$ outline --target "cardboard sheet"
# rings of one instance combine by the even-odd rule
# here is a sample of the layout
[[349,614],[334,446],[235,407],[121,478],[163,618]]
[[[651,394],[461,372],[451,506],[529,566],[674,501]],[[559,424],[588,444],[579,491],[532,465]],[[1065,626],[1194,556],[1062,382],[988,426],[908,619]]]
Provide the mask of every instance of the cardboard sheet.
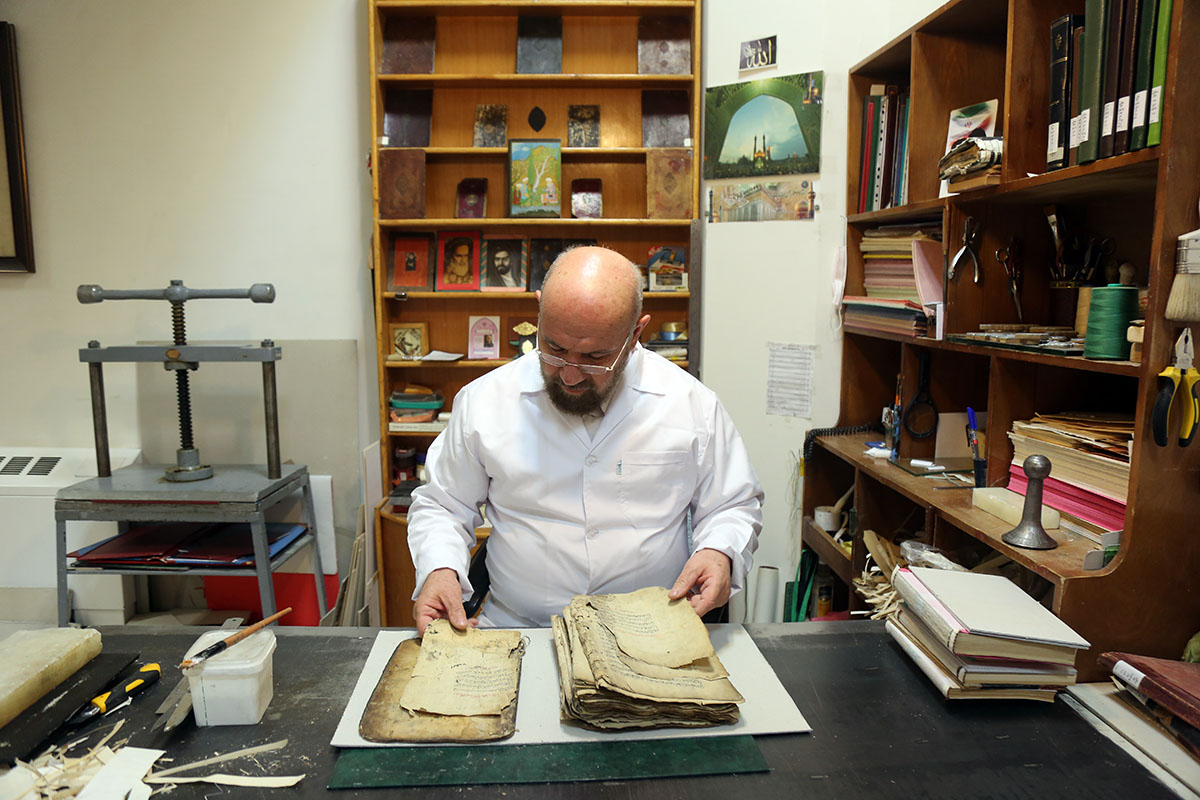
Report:
[[[710,627],[710,636],[716,653],[730,674],[730,679],[746,699],[737,724],[711,728],[638,730],[617,733],[586,730],[561,723],[559,717],[558,679],[550,628],[521,630],[528,642],[522,665],[515,735],[505,740],[481,746],[491,747],[530,744],[590,741],[623,741],[718,736],[810,732],[811,728],[747,632],[739,626],[718,625]],[[379,632],[331,742],[336,747],[421,747],[429,745],[409,743],[376,743],[365,740],[358,733],[359,721],[389,659],[400,641],[415,636],[414,630],[397,631],[385,630]]]

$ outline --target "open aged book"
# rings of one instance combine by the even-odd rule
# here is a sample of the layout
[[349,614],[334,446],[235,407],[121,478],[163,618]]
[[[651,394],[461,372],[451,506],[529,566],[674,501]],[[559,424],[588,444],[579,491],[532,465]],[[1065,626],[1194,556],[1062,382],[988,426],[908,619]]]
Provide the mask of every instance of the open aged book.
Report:
[[744,702],[715,653],[704,625],[686,600],[669,601],[666,588],[652,587],[627,594],[577,596],[552,623],[560,686],[561,714],[564,721],[575,721],[587,727],[598,729],[677,727],[701,727],[735,723],[739,716],[738,704]]
[[514,733],[521,660],[525,646],[518,630],[455,630],[447,620],[435,620],[427,626],[423,639],[406,639],[397,647],[371,696],[359,726],[359,734],[368,741],[457,742],[487,741],[507,738]]

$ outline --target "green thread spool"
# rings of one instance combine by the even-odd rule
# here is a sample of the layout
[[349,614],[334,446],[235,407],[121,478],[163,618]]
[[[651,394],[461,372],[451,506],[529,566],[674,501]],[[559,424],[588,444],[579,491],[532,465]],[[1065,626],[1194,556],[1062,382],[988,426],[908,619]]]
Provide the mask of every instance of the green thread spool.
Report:
[[1131,345],[1126,338],[1128,324],[1136,314],[1138,297],[1137,288],[1132,286],[1111,285],[1092,288],[1084,352],[1084,357],[1095,359],[1128,360]]

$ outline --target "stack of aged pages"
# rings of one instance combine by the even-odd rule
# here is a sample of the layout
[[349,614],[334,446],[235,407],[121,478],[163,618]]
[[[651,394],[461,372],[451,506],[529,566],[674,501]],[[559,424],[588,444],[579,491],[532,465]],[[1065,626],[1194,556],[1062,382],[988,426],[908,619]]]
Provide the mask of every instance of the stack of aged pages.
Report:
[[947,699],[1026,699],[1052,701],[1058,688],[1075,683],[1076,673],[1073,664],[1078,650],[1087,648],[1090,644],[1052,613],[1003,576],[915,567],[896,567],[890,581],[905,604],[902,612],[887,621],[887,631]]
[[1026,457],[1035,453],[1047,456],[1053,465],[1050,476],[1044,483],[1043,500],[1052,507],[1066,512],[1104,530],[1114,531],[1123,529],[1130,471],[1129,444],[1133,435],[1132,416],[1075,412],[1066,412],[1058,414],[1037,414],[1032,420],[1014,422],[1009,436],[1013,443],[1014,457],[1010,469],[1010,489],[1023,493],[1027,481],[1022,466]]
[[701,727],[735,723],[739,717],[738,704],[744,702],[715,653],[704,625],[686,600],[669,601],[666,588],[652,587],[628,594],[577,596],[552,623],[560,686],[561,718],[600,730],[670,727]]
[[487,741],[508,738],[514,733],[520,670],[524,644],[518,630],[455,630],[447,620],[435,620],[427,626],[423,639],[406,639],[396,648],[368,703],[359,726],[359,734],[368,741],[455,742]]

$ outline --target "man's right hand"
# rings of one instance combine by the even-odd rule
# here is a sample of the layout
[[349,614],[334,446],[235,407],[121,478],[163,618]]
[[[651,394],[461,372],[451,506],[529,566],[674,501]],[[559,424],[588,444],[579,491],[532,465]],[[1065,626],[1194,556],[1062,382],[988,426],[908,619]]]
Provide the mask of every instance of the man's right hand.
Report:
[[469,625],[473,627],[477,625],[477,619],[467,620],[462,602],[462,591],[457,573],[451,568],[439,568],[428,575],[414,606],[414,616],[419,635],[423,636],[426,626],[435,619],[448,619],[454,628],[463,630]]

